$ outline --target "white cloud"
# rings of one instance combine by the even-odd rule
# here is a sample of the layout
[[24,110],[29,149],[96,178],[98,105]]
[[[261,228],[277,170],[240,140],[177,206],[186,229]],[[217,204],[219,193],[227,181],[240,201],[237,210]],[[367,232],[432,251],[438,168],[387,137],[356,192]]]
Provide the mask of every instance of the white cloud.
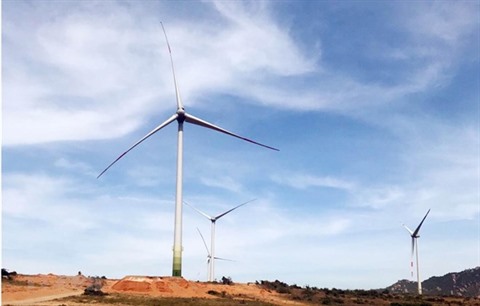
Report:
[[312,187],[325,187],[338,189],[342,189],[347,191],[351,190],[355,188],[355,184],[346,180],[336,178],[327,176],[317,176],[306,174],[287,174],[279,176],[274,176],[273,179],[276,183],[283,184],[299,189],[304,189]]
[[413,14],[412,18],[409,18],[405,20],[410,30],[417,35],[419,39],[423,39],[427,38],[437,40],[448,45],[453,46],[477,29],[480,22],[478,18],[478,3],[467,1],[460,1],[458,2],[428,2],[418,3],[415,9],[408,9],[409,13]]
[[355,199],[354,201],[355,205],[368,207],[376,209],[387,209],[391,206],[397,207],[401,203],[407,203],[411,205],[412,199],[410,199],[403,188],[399,186],[390,186],[378,186],[367,188],[361,188],[356,191],[353,196]]
[[3,176],[3,212],[6,216],[18,218],[23,218],[35,220],[40,220],[54,227],[62,229],[68,228],[73,231],[81,231],[96,227],[95,224],[86,211],[77,206],[76,200],[68,197],[69,192],[77,190],[79,186],[74,184],[70,180],[59,177],[53,178],[46,175],[9,174]]
[[[51,10],[48,5],[34,5],[18,19],[8,13],[6,20],[4,49],[6,58],[4,68],[4,145],[14,145],[70,140],[103,139],[122,136],[138,127],[145,118],[168,109],[174,110],[173,90],[168,59],[159,23],[152,18],[143,18],[139,24],[136,10],[129,10],[113,2],[106,4],[100,2],[92,7],[80,5],[80,9],[69,10],[67,4]],[[269,19],[264,20],[263,13],[256,16],[250,16],[237,7],[226,8],[224,3],[216,3],[217,13],[226,16],[233,12],[237,17],[250,22],[227,21],[226,25],[213,31],[211,25],[195,24],[196,32],[191,31],[193,24],[173,24],[167,27],[173,48],[178,77],[185,104],[190,105],[197,103],[195,98],[211,91],[231,88],[242,78],[256,83],[258,72],[265,70],[270,75],[283,75],[300,74],[311,69],[311,65],[302,55],[291,39]],[[37,17],[36,24],[33,28],[26,26],[30,19],[29,13]]]
[[70,171],[72,171],[78,174],[78,173],[86,175],[92,176],[96,175],[96,173],[89,164],[79,161],[75,161],[69,160],[63,157],[55,161],[54,165],[57,167]]
[[[151,15],[138,23],[138,10],[130,10],[113,2],[106,4],[100,2],[92,6],[82,6],[76,10],[64,6],[47,12],[49,6],[35,5],[30,13],[22,13],[21,19],[11,20],[6,16],[4,51],[4,145],[14,145],[69,140],[104,139],[125,135],[135,129],[150,116],[174,109],[172,84],[167,56],[158,22]],[[429,54],[421,54],[418,48],[408,56],[409,60],[422,58],[420,66],[410,71],[403,82],[390,86],[365,83],[331,71],[319,71],[316,63],[321,58],[308,58],[289,35],[289,30],[270,14],[270,3],[213,2],[201,4],[214,16],[221,18],[222,27],[207,22],[167,25],[175,60],[180,87],[186,106],[202,102],[204,95],[214,91],[245,97],[262,104],[283,108],[306,110],[327,110],[352,114],[387,105],[409,94],[418,92],[444,81],[455,54],[447,50]],[[426,5],[404,24],[398,23],[421,41],[424,50],[437,45],[423,37],[438,37],[455,47],[453,42],[472,33],[478,23],[469,4],[455,5],[443,4]],[[27,26],[31,19],[28,14],[45,15],[32,27]],[[308,78],[300,83],[294,76]],[[417,40],[406,43],[414,45],[418,46]],[[311,89],[312,82],[317,84]]]
[[[296,75],[302,74],[313,71],[315,62],[305,59],[304,56],[293,40],[283,28],[280,28],[276,21],[270,16],[267,2],[253,3],[216,1],[214,3],[217,10],[225,17],[233,21],[221,35],[218,40],[223,47],[224,60],[229,62],[230,69],[239,69],[242,71],[254,71],[257,73],[265,70],[273,75],[283,76]],[[248,75],[250,78],[254,75]]]
[[[151,28],[146,32],[132,26],[133,16],[113,4],[107,18],[104,10],[94,11],[82,9],[69,11],[66,5],[46,12],[42,5],[33,5],[28,12],[36,17],[37,24],[33,28],[24,26],[33,17],[25,16],[19,20],[6,20],[8,25],[4,31],[5,39],[4,47],[6,59],[4,69],[4,144],[9,145],[37,143],[66,140],[102,139],[121,136],[137,127],[141,120],[151,109],[153,100],[164,100],[172,91],[162,91],[162,85],[169,75],[162,78],[160,71],[151,68],[165,58],[136,51],[141,49],[157,50],[154,40],[148,36],[155,29]],[[156,104],[156,111],[163,111],[162,104]],[[39,20],[38,16],[45,16]]]
[[301,190],[313,187],[323,187],[339,189],[344,191],[348,197],[347,204],[352,207],[370,208],[375,210],[395,212],[400,217],[410,215],[420,215],[430,208],[432,209],[432,217],[438,220],[469,220],[480,216],[480,210],[478,204],[480,200],[480,191],[478,187],[480,183],[479,173],[480,165],[480,135],[478,129],[473,125],[454,126],[431,118],[427,121],[408,118],[403,123],[393,122],[389,123],[397,135],[403,149],[398,154],[399,160],[397,165],[392,165],[390,170],[396,173],[395,177],[384,181],[380,178],[376,180],[363,181],[355,173],[355,180],[347,175],[341,178],[296,172],[272,176],[273,182]]
[[202,178],[200,179],[203,184],[210,187],[215,187],[225,189],[234,192],[239,192],[243,189],[242,188],[241,184],[233,179],[232,177],[224,176],[225,177],[211,178]]

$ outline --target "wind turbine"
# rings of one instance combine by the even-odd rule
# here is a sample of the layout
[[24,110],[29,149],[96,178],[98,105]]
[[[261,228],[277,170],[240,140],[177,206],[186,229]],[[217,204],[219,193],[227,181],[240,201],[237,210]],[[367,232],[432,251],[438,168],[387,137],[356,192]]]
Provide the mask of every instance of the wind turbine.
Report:
[[[215,252],[215,225],[217,220],[236,209],[251,202],[257,200],[255,199],[248,201],[241,204],[233,208],[218,215],[213,217],[194,207],[186,202],[183,202],[187,205],[192,208],[205,217],[211,221],[211,239],[210,258],[213,259],[217,258],[214,256]],[[209,277],[208,281],[213,282],[214,280],[214,260],[210,260],[210,270]],[[203,235],[202,238],[203,240]],[[207,250],[208,252],[208,247]]]
[[419,269],[418,248],[418,243],[417,238],[421,237],[418,234],[421,227],[426,218],[430,211],[430,208],[420,223],[414,231],[410,230],[404,223],[403,225],[405,228],[409,233],[412,239],[411,242],[411,259],[412,277],[413,275],[413,256],[414,250],[415,248],[416,258],[417,277],[418,289],[418,294],[421,295],[422,293],[422,288],[420,278]]
[[[210,280],[210,272],[211,274],[210,265],[212,260],[212,256],[209,250],[205,240],[202,234],[198,228],[197,229],[197,230],[202,240],[207,252],[207,280],[211,281]],[[214,256],[216,257],[213,257],[213,260],[219,260],[230,261],[234,261],[232,260],[223,258]]]
[[272,150],[279,151],[279,150],[233,133],[194,116],[186,112],[182,103],[179,90],[177,84],[173,62],[172,52],[168,40],[167,35],[162,22],[161,25],[165,38],[169,53],[172,72],[176,96],[177,110],[171,117],[151,131],[124,152],[99,174],[97,178],[101,176],[120,159],[137,146],[151,136],[169,124],[176,120],[178,124],[177,149],[177,164],[176,187],[175,216],[174,236],[172,276],[176,276],[181,277],[182,259],[182,216],[183,164],[183,126],[184,122],[189,123],[217,131],[252,143]]

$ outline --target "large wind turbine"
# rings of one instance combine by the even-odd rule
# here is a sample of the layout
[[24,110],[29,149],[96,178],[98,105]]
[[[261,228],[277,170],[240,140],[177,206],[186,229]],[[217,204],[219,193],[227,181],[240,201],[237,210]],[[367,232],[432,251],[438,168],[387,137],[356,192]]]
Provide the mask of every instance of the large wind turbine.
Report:
[[419,271],[418,247],[418,243],[417,238],[421,237],[418,234],[421,227],[426,218],[430,211],[430,208],[420,223],[414,231],[410,230],[404,223],[403,225],[405,228],[409,233],[412,239],[411,242],[411,259],[412,277],[413,275],[413,254],[415,249],[416,257],[417,279],[418,287],[418,294],[421,295],[422,293],[422,289]]
[[[210,257],[211,259],[215,259],[215,225],[217,220],[236,209],[251,202],[257,200],[255,199],[248,201],[237,206],[216,216],[212,217],[200,210],[185,202],[184,203],[192,208],[205,217],[211,221],[211,238]],[[210,270],[208,282],[209,281],[211,282],[214,281],[214,260],[210,260]],[[203,235],[202,238],[203,240]],[[208,252],[208,247],[207,250]]]
[[174,238],[173,255],[173,268],[172,275],[181,277],[182,259],[182,212],[183,158],[183,126],[184,122],[190,123],[196,125],[214,130],[252,143],[272,150],[279,151],[278,149],[271,147],[233,133],[187,113],[184,109],[177,84],[173,62],[172,54],[166,33],[162,23],[161,23],[168,49],[170,57],[171,66],[176,96],[177,110],[171,117],[148,133],[141,139],[124,152],[99,174],[97,178],[104,174],[110,167],[138,145],[163,128],[176,120],[178,124],[177,164],[176,187],[175,216]]

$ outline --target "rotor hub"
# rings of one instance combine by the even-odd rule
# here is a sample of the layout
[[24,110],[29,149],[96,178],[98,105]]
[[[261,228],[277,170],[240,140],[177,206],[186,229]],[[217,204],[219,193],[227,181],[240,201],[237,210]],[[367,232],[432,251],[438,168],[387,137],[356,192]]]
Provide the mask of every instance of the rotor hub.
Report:
[[183,109],[178,109],[176,113],[177,113],[178,117],[177,116],[177,120],[179,123],[183,123],[184,122],[186,117],[184,109],[182,108]]

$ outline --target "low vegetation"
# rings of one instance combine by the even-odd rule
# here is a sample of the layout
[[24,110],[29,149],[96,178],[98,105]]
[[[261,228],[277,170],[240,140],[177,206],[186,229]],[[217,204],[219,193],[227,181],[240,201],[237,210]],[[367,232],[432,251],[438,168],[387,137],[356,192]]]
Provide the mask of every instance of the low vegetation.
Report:
[[48,285],[44,285],[32,282],[30,282],[22,280],[17,280],[16,275],[17,277],[17,272],[15,271],[10,272],[6,269],[2,269],[2,283],[8,284],[14,286],[38,287],[48,287]]
[[65,298],[56,300],[59,304],[78,303],[88,305],[102,304],[103,305],[107,304],[116,305],[131,305],[154,306],[164,306],[187,305],[210,306],[242,305],[251,306],[272,306],[273,304],[245,299],[235,299],[227,297],[213,299],[197,298],[162,298],[158,297],[156,298],[138,295],[114,294],[102,296],[92,296],[84,295]]
[[268,281],[262,280],[255,283],[270,292],[275,292],[284,295],[284,297],[295,301],[299,301],[315,305],[377,305],[400,306],[429,306],[446,305],[450,306],[457,305],[476,305],[480,306],[480,299],[476,298],[462,297],[456,297],[420,296],[412,294],[393,294],[386,289],[378,290],[349,290],[309,287],[311,286],[302,287],[295,285],[289,285],[278,280],[273,281]]

